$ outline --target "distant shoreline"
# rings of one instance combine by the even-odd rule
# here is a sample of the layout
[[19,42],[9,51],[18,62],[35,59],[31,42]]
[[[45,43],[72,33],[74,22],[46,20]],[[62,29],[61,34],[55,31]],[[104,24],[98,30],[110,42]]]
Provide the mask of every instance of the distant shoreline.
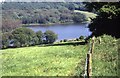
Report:
[[22,24],[23,28],[25,25],[25,27],[32,26],[45,26],[58,25],[63,25],[76,24],[87,24],[89,22],[85,22],[79,23],[70,22],[68,23],[55,23],[43,24]]
[[58,25],[62,25],[71,24],[75,24],[72,22],[70,23],[55,23],[43,24],[36,24],[38,23],[34,24],[36,23],[30,24],[22,24],[22,26],[45,26]]

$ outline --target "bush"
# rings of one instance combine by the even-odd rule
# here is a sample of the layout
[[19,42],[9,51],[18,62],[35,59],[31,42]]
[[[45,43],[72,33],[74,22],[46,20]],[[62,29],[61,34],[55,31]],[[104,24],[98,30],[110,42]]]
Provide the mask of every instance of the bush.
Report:
[[78,37],[77,39],[76,37],[76,41],[79,41]]
[[62,40],[65,42],[67,42],[67,39]]
[[80,36],[79,39],[84,39],[84,36]]
[[62,42],[62,40],[59,41]]
[[58,38],[57,33],[56,35],[53,31],[47,30],[44,34],[45,40],[46,38],[46,43],[50,43],[51,45],[51,43],[56,42],[54,41]]

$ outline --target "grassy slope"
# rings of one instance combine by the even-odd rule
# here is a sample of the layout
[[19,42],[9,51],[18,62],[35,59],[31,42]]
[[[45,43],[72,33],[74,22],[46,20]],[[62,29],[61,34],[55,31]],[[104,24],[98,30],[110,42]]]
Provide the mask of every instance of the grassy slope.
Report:
[[93,63],[92,70],[93,76],[117,76],[117,72],[118,66],[117,68],[118,56],[118,49],[117,40],[114,38],[110,36],[103,35],[102,37],[101,35],[101,44],[98,43],[98,41],[100,37],[99,37],[96,39],[95,48],[93,55],[93,61],[92,65]]
[[[55,46],[39,47],[37,46],[33,47],[29,47],[21,48],[11,49],[1,50],[3,54],[1,55],[3,60],[3,75],[21,75],[27,75],[36,76],[34,75],[41,76],[56,76],[56,75],[60,76],[75,75],[79,74],[83,71],[84,67],[85,57],[88,50],[86,45],[82,45],[76,46],[68,45],[70,46]],[[76,65],[80,65],[80,67],[78,70],[78,66]]]
[[94,18],[98,15],[90,12],[84,11],[74,10],[74,12],[84,14],[87,18],[89,23],[91,20],[90,18]]
[[[36,46],[34,47],[30,47],[11,49],[1,50],[3,54],[1,55],[3,60],[3,75],[29,75],[36,76],[34,75],[47,76],[54,76],[58,75],[59,76],[78,75],[83,74],[83,73],[85,62],[86,53],[88,52],[88,46],[86,45],[80,45],[76,46],[68,45],[60,46],[52,46],[40,47]],[[117,40],[114,38],[113,37],[104,35],[105,36],[103,36],[96,38],[95,42],[95,46],[94,53],[93,52],[92,72],[93,76],[116,76],[117,74],[118,66],[117,68],[118,53],[118,49]],[[101,39],[101,43],[100,45],[98,41],[100,37]]]

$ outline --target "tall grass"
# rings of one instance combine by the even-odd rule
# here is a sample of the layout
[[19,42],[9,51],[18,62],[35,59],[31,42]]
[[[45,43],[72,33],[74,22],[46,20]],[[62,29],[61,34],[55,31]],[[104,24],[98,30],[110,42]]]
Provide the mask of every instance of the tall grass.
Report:
[[[118,50],[117,39],[114,38],[110,36],[104,35],[102,36],[97,38],[95,42],[95,47],[93,55],[92,59],[93,57],[93,61],[92,66],[93,64],[92,68],[92,72],[93,76],[117,76],[117,74],[118,66],[117,68],[118,63],[117,65],[118,59]],[[101,37],[101,44],[99,44],[99,40]]]

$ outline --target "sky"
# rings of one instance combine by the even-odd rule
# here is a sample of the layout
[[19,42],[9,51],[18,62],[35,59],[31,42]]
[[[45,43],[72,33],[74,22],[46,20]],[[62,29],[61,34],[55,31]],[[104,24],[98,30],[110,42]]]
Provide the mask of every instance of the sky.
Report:
[[0,0],[0,2],[4,1],[6,0]]

